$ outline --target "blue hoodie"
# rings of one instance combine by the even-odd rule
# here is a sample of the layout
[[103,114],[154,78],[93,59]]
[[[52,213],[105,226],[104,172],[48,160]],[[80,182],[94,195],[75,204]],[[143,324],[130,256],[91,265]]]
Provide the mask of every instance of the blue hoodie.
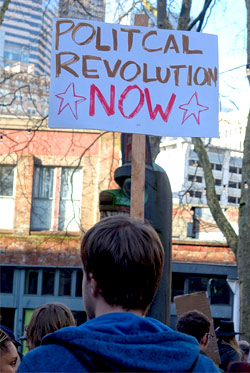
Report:
[[77,327],[69,327],[61,329],[44,337],[41,346],[28,353],[24,358],[17,372],[63,372],[114,371],[135,372],[149,371],[168,372],[220,372],[209,358],[200,354],[200,348],[196,338],[174,331],[155,319],[141,317],[131,313],[110,313],[93,319]]

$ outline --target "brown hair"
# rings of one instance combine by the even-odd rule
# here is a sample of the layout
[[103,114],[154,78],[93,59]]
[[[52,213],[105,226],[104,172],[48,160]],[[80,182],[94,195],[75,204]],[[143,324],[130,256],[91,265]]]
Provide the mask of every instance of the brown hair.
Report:
[[0,351],[2,356],[2,353],[7,353],[9,350],[9,343],[13,342],[5,332],[1,329],[0,330]]
[[230,345],[238,354],[239,356],[239,360],[241,359],[242,355],[240,347],[235,337],[236,336],[219,336],[218,339],[219,341],[223,341]]
[[33,348],[39,346],[43,337],[48,334],[65,327],[70,326],[75,326],[76,322],[72,313],[68,307],[63,304],[57,303],[49,303],[36,308],[28,325],[26,334],[27,336],[27,340],[31,343]]
[[209,332],[210,326],[210,322],[208,318],[203,313],[194,310],[194,311],[184,313],[179,319],[176,327],[177,331],[193,336],[197,339],[200,344],[201,339],[205,334]]
[[134,310],[139,309],[146,311],[154,298],[161,276],[164,259],[164,251],[160,240],[156,232],[150,224],[124,216],[112,216],[102,220],[92,227],[84,236],[81,245],[81,257],[86,275],[92,274],[103,297],[108,304],[121,306],[127,310]]

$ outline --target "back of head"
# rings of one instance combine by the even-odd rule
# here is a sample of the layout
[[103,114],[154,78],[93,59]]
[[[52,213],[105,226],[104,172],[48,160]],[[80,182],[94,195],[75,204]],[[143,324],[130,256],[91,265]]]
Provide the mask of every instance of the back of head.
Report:
[[75,326],[76,324],[74,317],[72,313],[68,307],[63,304],[57,303],[48,303],[37,308],[34,312],[27,328],[27,340],[29,343],[29,348],[31,349],[36,347],[40,345],[43,337],[48,334],[65,327],[70,326]]
[[203,313],[196,311],[193,311],[183,314],[179,319],[176,327],[178,331],[195,337],[198,341],[200,344],[201,339],[205,334],[209,332],[210,326],[210,322],[208,318]]
[[246,372],[244,373],[250,372],[250,363],[242,361],[235,361],[233,362],[232,362],[228,365],[227,370],[228,373],[231,372]]
[[114,216],[104,219],[99,222],[86,233],[81,244],[81,257],[86,275],[92,274],[103,297],[108,304],[120,306],[127,310],[132,310],[139,309],[146,311],[153,299],[160,280],[164,259],[164,251],[159,238],[152,226],[139,220],[123,216]]

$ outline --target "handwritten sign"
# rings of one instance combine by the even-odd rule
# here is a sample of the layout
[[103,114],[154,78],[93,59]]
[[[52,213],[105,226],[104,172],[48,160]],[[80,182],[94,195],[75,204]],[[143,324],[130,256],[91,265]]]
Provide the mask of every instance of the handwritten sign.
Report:
[[135,26],[127,26],[75,19],[54,19],[50,92],[49,127],[58,128],[94,129],[165,136],[218,137],[218,53],[217,36],[193,32],[165,30]]

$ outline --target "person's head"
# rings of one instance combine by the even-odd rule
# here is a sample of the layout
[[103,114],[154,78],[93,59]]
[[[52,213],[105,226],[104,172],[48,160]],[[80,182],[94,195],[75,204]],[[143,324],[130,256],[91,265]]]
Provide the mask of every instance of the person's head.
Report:
[[19,357],[17,349],[13,342],[5,332],[1,329],[0,330],[0,369],[1,373],[13,373],[17,371]]
[[48,334],[65,327],[70,326],[75,326],[76,324],[74,317],[72,313],[68,307],[63,304],[57,303],[49,303],[36,308],[27,327],[26,334],[27,342],[27,346],[29,350],[39,346],[43,337]]
[[83,300],[88,317],[92,318],[96,316],[95,307],[95,301],[100,296],[109,306],[118,306],[127,311],[141,310],[144,315],[153,301],[161,276],[164,259],[164,251],[158,235],[152,226],[139,220],[123,216],[113,216],[104,219],[93,226],[84,236],[81,245],[81,256],[84,274],[83,279]]
[[240,334],[239,332],[235,332],[234,328],[234,324],[233,321],[221,320],[219,325],[216,329],[215,332],[219,342],[223,342],[223,341],[231,345],[239,355],[240,358],[241,356],[241,351],[238,343],[235,337],[235,335]]
[[240,347],[240,348],[244,355],[244,359],[242,360],[247,361],[248,359],[250,348],[250,346],[248,342],[244,340],[240,340],[238,343]]
[[234,361],[230,363],[229,364],[226,372],[229,373],[235,372],[236,373],[242,372],[246,373],[250,372],[250,363],[249,363],[245,361]]
[[12,330],[8,327],[4,325],[0,324],[0,329],[5,332],[12,341],[17,348],[22,345],[16,338]]
[[196,338],[200,345],[200,349],[205,352],[206,349],[208,345],[209,339],[210,322],[206,315],[198,311],[193,311],[187,312],[182,315],[179,319],[176,327],[178,331],[192,336]]

